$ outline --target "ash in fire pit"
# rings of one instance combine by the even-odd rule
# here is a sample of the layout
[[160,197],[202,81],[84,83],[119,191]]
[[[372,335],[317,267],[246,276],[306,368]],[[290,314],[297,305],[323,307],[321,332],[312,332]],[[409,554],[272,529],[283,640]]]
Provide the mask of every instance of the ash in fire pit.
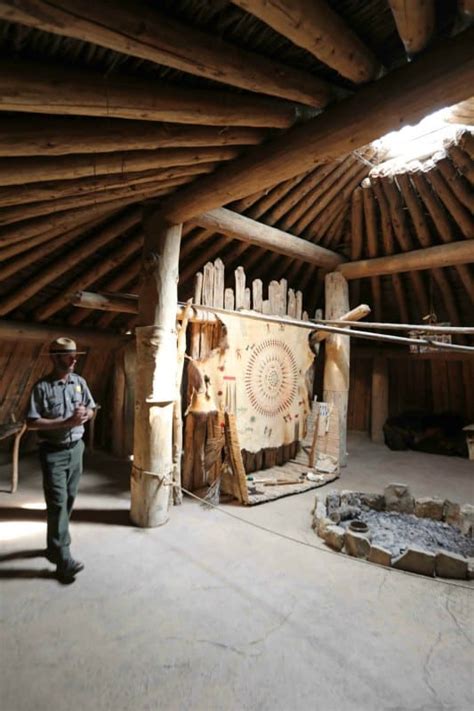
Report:
[[459,504],[435,498],[413,499],[406,484],[391,484],[384,490],[384,495],[347,491],[329,493],[324,500],[317,497],[314,512],[313,527],[329,546],[338,551],[344,549],[347,554],[367,559],[373,562],[431,576],[435,574],[441,577],[474,578],[474,542],[473,538],[474,506]]

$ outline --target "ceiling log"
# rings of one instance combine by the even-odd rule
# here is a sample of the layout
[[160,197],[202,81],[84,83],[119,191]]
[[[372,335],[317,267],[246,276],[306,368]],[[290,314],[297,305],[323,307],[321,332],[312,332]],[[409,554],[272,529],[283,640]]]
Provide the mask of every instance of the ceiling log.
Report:
[[397,27],[398,33],[405,47],[406,53],[410,57],[424,49],[429,43],[435,33],[436,23],[435,0],[389,0],[389,4]]
[[243,49],[213,35],[188,26],[159,11],[141,0],[123,0],[119,3],[105,0],[92,3],[88,0],[0,0],[0,19],[18,23],[41,30],[91,43],[131,56],[136,57],[192,74],[254,92],[268,94],[317,107],[326,106],[331,96],[331,89],[327,83],[307,72],[293,68],[254,52]]
[[474,242],[470,240],[440,245],[389,256],[341,264],[335,269],[342,273],[345,278],[349,280],[402,272],[424,270],[474,262]]
[[22,283],[18,288],[2,299],[0,306],[0,316],[6,315],[22,304],[59,276],[63,274],[72,266],[93,254],[97,250],[108,244],[121,235],[127,230],[132,228],[141,220],[141,210],[135,209],[115,220],[92,237],[79,244],[69,251],[67,255],[57,257],[32,278]]
[[63,286],[58,294],[52,298],[42,303],[40,307],[35,310],[33,314],[34,320],[41,321],[46,320],[59,311],[68,304],[68,300],[66,292],[75,292],[80,291],[93,284],[108,273],[120,266],[124,263],[142,247],[143,241],[143,234],[138,234],[129,239],[114,249],[105,257],[99,260],[93,265],[84,270],[70,282],[65,286]]
[[226,209],[222,208],[197,216],[193,221],[207,229],[213,229],[217,232],[223,233],[236,239],[294,258],[298,258],[310,263],[330,269],[343,261],[343,257],[337,254],[290,234],[255,221]]
[[0,78],[0,111],[14,111],[50,114],[132,119],[200,125],[287,128],[292,125],[297,115],[298,108],[290,103],[267,97],[239,94],[230,91],[214,90],[182,89],[156,79],[146,80],[131,77],[105,76],[97,73],[59,68],[53,65],[44,65],[4,61]]
[[332,10],[325,0],[232,0],[233,3],[257,17],[278,32],[289,39],[296,45],[305,49],[322,62],[334,69],[341,75],[355,83],[362,83],[375,78],[381,71],[381,65],[372,52],[355,34],[340,16]]
[[128,340],[126,336],[111,333],[107,334],[99,331],[84,329],[71,328],[60,326],[27,323],[19,321],[6,320],[0,320],[0,339],[19,341],[30,340],[42,341],[46,343],[54,338],[67,336],[77,340],[80,346],[91,344],[92,345],[100,345],[103,347],[118,346],[124,343]]
[[[362,185],[363,206],[366,230],[366,245],[369,258],[373,258],[377,257],[378,230],[376,206],[374,195],[369,181],[365,181]],[[381,281],[379,276],[371,276],[370,281],[373,303],[373,312],[375,321],[380,321],[382,317],[382,298]]]
[[238,148],[230,147],[213,147],[209,148],[187,148],[161,149],[154,151],[140,151],[86,155],[78,155],[43,158],[0,158],[0,185],[4,186],[55,180],[69,180],[102,175],[119,175],[156,169],[174,168],[218,161],[230,160],[239,154]]
[[97,177],[35,183],[29,183],[21,185],[0,187],[0,207],[5,207],[49,200],[56,200],[66,197],[80,196],[89,193],[94,193],[121,188],[133,185],[143,185],[150,182],[167,181],[173,181],[183,177],[197,175],[210,172],[216,168],[217,163],[200,163],[195,166],[179,166],[175,168],[129,173],[106,175]]
[[12,117],[0,117],[0,157],[43,156],[124,151],[153,150],[161,148],[226,146],[237,145],[242,146],[260,144],[267,136],[268,132],[264,129],[248,127],[233,127],[195,126],[171,124],[161,124],[148,121],[142,121],[77,118],[66,117],[62,118],[35,115],[34,119],[23,115]]
[[470,29],[445,41],[413,62],[360,89],[356,95],[329,107],[321,115],[291,129],[285,135],[249,151],[243,156],[220,168],[211,176],[206,176],[196,184],[177,191],[162,203],[163,216],[172,223],[181,223],[202,212],[215,208],[311,169],[320,163],[335,159],[367,144],[388,132],[419,120],[429,112],[453,104],[470,96],[474,79],[474,29]]

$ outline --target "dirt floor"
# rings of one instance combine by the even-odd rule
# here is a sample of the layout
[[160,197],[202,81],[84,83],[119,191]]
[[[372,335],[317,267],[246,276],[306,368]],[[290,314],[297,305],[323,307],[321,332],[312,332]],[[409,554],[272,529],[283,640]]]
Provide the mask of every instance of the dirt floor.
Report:
[[[73,554],[87,565],[71,586],[62,585],[54,578],[54,568],[41,555],[45,534],[39,471],[34,455],[21,460],[19,493],[0,495],[1,609],[0,691],[2,711],[179,711],[183,710],[336,711],[466,711],[472,708],[474,671],[473,584],[459,581],[445,582],[372,566],[328,551],[310,528],[314,491],[247,509],[227,504],[223,509],[246,520],[302,541],[302,545],[187,501],[171,511],[170,523],[160,529],[140,530],[129,525],[128,464],[98,453],[88,457],[72,525]],[[394,453],[358,434],[349,438],[350,460],[340,480],[319,491],[335,488],[380,491],[390,482],[407,482],[415,496],[437,495],[464,503],[474,503],[474,462],[411,452]],[[0,467],[0,488],[7,488],[9,469]]]

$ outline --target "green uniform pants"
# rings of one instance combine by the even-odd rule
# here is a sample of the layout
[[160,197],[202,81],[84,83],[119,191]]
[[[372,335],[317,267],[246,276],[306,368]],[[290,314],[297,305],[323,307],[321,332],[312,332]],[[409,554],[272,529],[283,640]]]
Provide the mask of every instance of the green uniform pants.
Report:
[[47,446],[40,446],[40,459],[43,476],[43,485],[47,511],[47,546],[49,553],[57,557],[59,561],[66,561],[70,556],[69,548],[71,541],[69,530],[69,521],[77,492],[83,466],[84,441],[80,440],[77,445],[70,449],[54,450]]

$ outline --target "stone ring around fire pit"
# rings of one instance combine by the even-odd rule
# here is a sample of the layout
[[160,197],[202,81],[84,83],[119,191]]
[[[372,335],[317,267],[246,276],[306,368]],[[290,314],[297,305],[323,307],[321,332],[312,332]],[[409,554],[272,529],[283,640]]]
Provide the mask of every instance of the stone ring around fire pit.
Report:
[[362,558],[374,563],[428,576],[463,579],[474,579],[474,506],[468,504],[464,505],[437,498],[414,498],[405,484],[394,483],[386,487],[383,494],[348,491],[330,491],[326,497],[317,494],[313,513],[313,528],[329,547],[339,552],[343,551],[351,556]]

